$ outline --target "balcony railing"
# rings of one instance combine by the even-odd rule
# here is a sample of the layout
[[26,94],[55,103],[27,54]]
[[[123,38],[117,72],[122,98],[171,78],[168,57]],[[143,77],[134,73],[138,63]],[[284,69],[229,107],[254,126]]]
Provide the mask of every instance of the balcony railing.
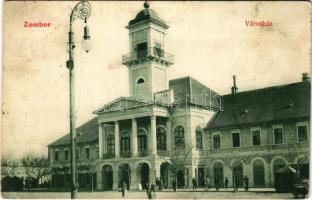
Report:
[[115,155],[113,154],[103,154],[103,159],[110,159],[115,158]]
[[128,54],[122,56],[122,63],[125,64],[131,63],[137,61],[148,58],[154,59],[158,59],[161,61],[167,62],[169,64],[173,64],[174,60],[174,56],[171,54],[166,52],[162,49],[156,48],[157,47],[152,47],[145,50],[135,51]]

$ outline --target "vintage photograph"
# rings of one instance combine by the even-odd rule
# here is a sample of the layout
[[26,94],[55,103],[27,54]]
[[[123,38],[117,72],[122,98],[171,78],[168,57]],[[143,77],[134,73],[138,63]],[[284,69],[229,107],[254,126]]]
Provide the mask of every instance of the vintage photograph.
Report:
[[2,101],[1,154],[1,197],[5,199],[216,199],[289,199],[309,197],[311,84],[311,3],[303,1],[142,1],[83,1],[4,1],[2,21]]

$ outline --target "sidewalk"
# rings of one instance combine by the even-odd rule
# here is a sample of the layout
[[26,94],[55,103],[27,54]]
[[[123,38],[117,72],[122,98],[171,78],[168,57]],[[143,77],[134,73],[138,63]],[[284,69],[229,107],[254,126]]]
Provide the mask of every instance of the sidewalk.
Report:
[[[186,189],[180,188],[182,189],[177,189],[176,192],[233,192],[235,190],[232,188],[228,188],[227,190],[224,188],[219,188],[219,190],[218,191],[214,188],[209,188],[209,190],[208,191],[204,188],[198,188],[194,190],[193,189],[185,188]],[[244,188],[238,188],[238,192],[275,192],[275,188],[249,188],[249,190],[247,191],[244,190]],[[157,192],[160,192],[165,191],[163,192],[173,191],[173,189],[165,189],[161,191],[157,190]]]

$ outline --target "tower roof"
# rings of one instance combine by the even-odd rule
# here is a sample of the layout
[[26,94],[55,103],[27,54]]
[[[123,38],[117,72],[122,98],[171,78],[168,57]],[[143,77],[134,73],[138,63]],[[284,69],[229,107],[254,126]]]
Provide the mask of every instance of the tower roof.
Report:
[[152,9],[148,8],[150,7],[148,3],[146,1],[144,4],[144,9],[139,12],[134,19],[130,20],[127,28],[131,26],[139,23],[145,21],[151,21],[157,23],[159,25],[164,26],[162,27],[167,28],[169,27],[164,20],[163,20],[158,16],[157,12]]

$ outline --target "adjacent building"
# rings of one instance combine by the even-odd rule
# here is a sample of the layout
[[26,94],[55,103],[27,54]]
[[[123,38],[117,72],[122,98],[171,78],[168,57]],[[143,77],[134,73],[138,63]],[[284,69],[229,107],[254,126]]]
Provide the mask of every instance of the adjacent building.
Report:
[[[174,62],[174,57],[166,51],[166,31],[169,27],[146,2],[144,7],[126,27],[129,31],[130,53],[122,57],[122,63],[128,68],[129,76],[129,87],[130,95],[126,97],[120,97],[98,109],[94,113],[96,117],[78,128],[77,144],[78,176],[80,187],[95,187],[99,190],[117,190],[121,183],[125,182],[130,189],[138,189],[140,183],[144,188],[148,181],[155,183],[156,179],[161,180],[165,188],[172,188],[172,182],[175,178],[178,187],[185,188],[191,187],[193,178],[197,180],[199,186],[203,186],[205,178],[216,179],[222,185],[226,176],[229,180],[229,186],[232,185],[233,176],[237,177],[242,185],[242,179],[245,175],[249,177],[251,187],[270,187],[274,185],[274,171],[285,165],[290,165],[299,169],[301,177],[309,178],[308,169],[309,136],[310,130],[310,81],[305,73],[302,82],[254,90],[239,92],[235,84],[232,88],[232,94],[221,95],[190,76],[172,80],[168,80],[167,71]],[[69,187],[70,182],[69,173],[69,134],[48,145],[50,164],[53,171],[52,179],[54,186],[63,187]]]

